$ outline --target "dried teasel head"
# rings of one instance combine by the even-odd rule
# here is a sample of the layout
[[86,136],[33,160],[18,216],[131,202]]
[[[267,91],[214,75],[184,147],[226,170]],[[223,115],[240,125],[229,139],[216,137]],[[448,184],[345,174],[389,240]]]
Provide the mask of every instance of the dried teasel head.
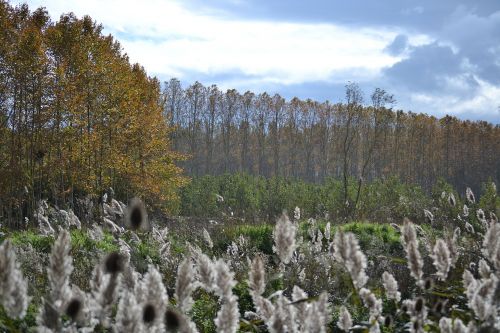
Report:
[[384,322],[384,326],[387,327],[391,326],[393,323],[393,317],[391,315],[387,315],[386,317],[385,315]]
[[439,300],[439,301],[436,302],[432,310],[435,315],[440,316],[442,315],[445,309],[446,303],[448,302]]
[[421,313],[424,309],[424,299],[420,297],[418,297],[415,302],[414,309],[416,313]]
[[145,208],[144,203],[138,198],[133,198],[130,202],[129,206],[127,207],[126,216],[126,221],[127,227],[133,230],[144,230],[146,231],[150,229],[150,225],[149,225],[147,212]]
[[429,278],[426,278],[424,281],[424,288],[426,291],[430,291],[434,287],[434,283],[433,279]]
[[110,252],[112,253],[108,254],[104,260],[104,271],[109,274],[116,274],[121,272],[124,270],[124,266],[125,262],[124,258],[120,253],[116,252]]
[[156,313],[157,311],[155,306],[151,303],[146,303],[143,308],[142,315],[142,319],[145,324],[150,324],[154,322],[156,318]]
[[77,297],[73,297],[68,303],[65,310],[65,314],[69,317],[74,321],[77,321],[80,316],[82,312],[83,307],[83,303],[81,299]]
[[167,332],[170,331],[174,331],[178,329],[180,327],[181,323],[181,319],[180,314],[176,311],[172,309],[167,309],[165,313],[165,326],[167,330]]

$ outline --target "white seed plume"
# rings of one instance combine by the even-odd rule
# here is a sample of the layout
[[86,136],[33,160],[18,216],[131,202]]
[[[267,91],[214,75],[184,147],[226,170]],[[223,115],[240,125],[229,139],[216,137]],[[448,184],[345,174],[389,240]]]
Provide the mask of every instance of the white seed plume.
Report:
[[413,223],[406,219],[405,218],[404,224],[402,229],[402,233],[401,240],[406,252],[406,256],[411,275],[416,279],[418,284],[421,284],[422,279],[423,275],[423,261],[421,257],[420,253],[418,249],[418,242],[416,236],[416,232]]
[[442,317],[439,322],[439,326],[440,330],[441,333],[451,333],[453,332],[452,327],[452,321],[451,319],[446,317]]
[[275,308],[273,304],[267,299],[261,296],[256,295],[252,295],[254,305],[257,311],[257,313],[260,317],[266,321],[270,320],[270,319],[275,311]]
[[149,302],[153,304],[159,313],[165,313],[168,303],[168,297],[166,289],[162,281],[161,275],[158,271],[153,265],[149,265],[147,273],[143,277],[140,284],[139,289],[137,302],[144,304]]
[[455,206],[456,205],[456,201],[455,197],[453,193],[450,193],[448,197],[448,201],[451,206]]
[[469,215],[469,209],[467,205],[465,204],[464,203],[463,210],[463,215],[464,217],[468,217]]
[[141,308],[138,304],[135,297],[134,293],[127,290],[124,290],[121,298],[118,304],[117,311],[115,319],[115,324],[114,328],[116,333],[133,333],[142,331],[142,324],[140,315],[141,313]]
[[50,300],[57,310],[61,313],[66,301],[70,299],[71,295],[70,280],[70,276],[73,270],[72,258],[69,254],[71,247],[71,238],[69,232],[62,229],[52,248],[50,259],[49,267],[47,272],[50,291]]
[[458,243],[458,239],[459,239],[461,232],[461,230],[458,226],[454,231],[452,236],[446,238],[446,242],[449,250],[451,262],[451,267],[455,267],[460,255]]
[[484,256],[490,260],[494,265],[497,270],[500,270],[500,223],[490,223],[490,224],[484,236],[483,240],[483,244],[482,252]]
[[337,326],[342,330],[346,332],[347,332],[352,328],[353,324],[350,313],[349,312],[345,306],[342,306],[340,310],[338,322],[337,320]]
[[52,247],[47,274],[49,286],[49,291],[47,296],[44,300],[37,317],[37,324],[44,329],[52,329],[57,331],[61,329],[61,314],[65,311],[66,302],[70,300],[72,292],[69,284],[71,272],[73,271],[72,258],[69,254],[70,250],[70,234],[65,230],[61,230],[58,237]]
[[431,255],[432,260],[433,258],[433,263],[437,271],[436,275],[437,275],[438,279],[445,281],[449,271],[452,263],[450,256],[450,252],[447,245],[445,241],[441,239],[438,239],[433,249],[433,253]]
[[308,298],[308,294],[298,286],[294,286],[292,292],[292,300],[297,310],[297,320],[302,323],[305,323],[307,319],[307,310],[310,305],[305,300],[309,299]]
[[479,282],[477,281],[469,270],[465,269],[463,274],[462,277],[462,282],[465,290],[465,294],[466,294],[468,299],[470,300],[472,299],[477,287]]
[[335,260],[343,265],[349,273],[356,289],[362,288],[366,283],[368,279],[365,271],[367,266],[367,262],[366,257],[361,250],[354,234],[350,233],[345,233],[339,230],[335,235],[331,248],[333,248],[333,255]]
[[371,317],[376,320],[381,314],[382,312],[382,300],[376,298],[376,297],[369,289],[364,288],[360,289],[359,294],[365,306],[369,309],[370,313],[370,317]]
[[208,256],[204,254],[200,251],[194,252],[194,258],[196,265],[196,270],[198,279],[203,286],[208,290],[213,290],[215,287],[215,276],[216,274],[212,260]]
[[497,216],[494,212],[490,212],[490,219],[491,223],[498,223],[498,221],[499,221]]
[[221,308],[217,314],[217,316],[214,321],[218,332],[223,333],[235,333],[239,327],[239,321],[240,315],[238,307],[237,297],[232,294],[223,298]]
[[296,228],[292,222],[288,218],[284,213],[278,220],[276,224],[274,229],[273,234],[274,243],[273,250],[279,257],[281,261],[285,264],[289,263],[293,255],[293,253],[296,247]]
[[434,219],[434,215],[429,210],[425,209],[424,210],[424,215],[427,220],[431,223],[433,223]]
[[476,201],[475,202],[475,197],[472,191],[468,186],[466,189],[466,197],[468,201],[470,204],[474,204]]
[[268,328],[271,333],[287,333],[290,329],[291,323],[288,321],[286,308],[289,306],[286,298],[281,295],[278,298],[272,315],[266,323]]
[[249,286],[251,290],[254,294],[259,296],[263,294],[265,290],[266,281],[265,280],[265,273],[264,264],[262,258],[258,254],[252,261],[251,268],[249,274]]
[[478,270],[480,275],[482,279],[487,279],[490,277],[491,271],[490,267],[484,259],[482,259],[479,261]]
[[294,210],[294,219],[295,221],[299,221],[301,217],[301,212],[300,208],[296,206]]
[[487,223],[486,218],[486,216],[484,212],[480,207],[478,210],[477,208],[476,215],[477,219],[483,224]]
[[234,273],[230,269],[228,265],[221,258],[214,263],[214,270],[216,274],[215,281],[215,286],[216,286],[215,290],[216,294],[220,297],[226,297],[232,294],[232,288],[236,285],[236,281],[234,279]]
[[496,307],[494,295],[498,284],[498,279],[495,275],[491,274],[489,279],[483,279],[478,283],[474,293],[471,300],[469,297],[469,306],[480,320],[484,321],[495,316],[497,311]]
[[118,274],[105,274],[102,265],[95,266],[93,273],[93,277],[90,283],[91,287],[91,293],[92,297],[90,301],[90,310],[95,319],[104,327],[109,327],[110,325],[111,314],[113,307],[116,303],[118,295],[118,288],[120,284],[121,276]]
[[399,302],[401,298],[401,294],[398,290],[398,284],[396,280],[393,275],[385,271],[382,276],[384,289],[385,289],[385,292],[387,299],[391,299],[397,302]]
[[304,282],[306,278],[305,268],[301,268],[303,269],[299,272],[298,278],[299,276],[299,281],[302,282]]
[[455,318],[453,325],[453,333],[465,333],[469,332],[472,333],[462,321],[461,319],[457,318]]
[[445,317],[442,317],[439,322],[439,326],[441,333],[465,333],[469,332],[468,328],[464,325],[461,319],[457,318],[453,319]]
[[177,300],[179,308],[185,313],[189,312],[193,304],[193,300],[191,296],[192,292],[195,288],[194,281],[194,273],[192,265],[188,257],[182,261],[178,268],[175,296]]
[[324,234],[326,239],[329,241],[331,237],[331,225],[329,221],[326,225],[325,229],[325,233]]
[[330,313],[328,301],[328,294],[324,292],[319,295],[318,300],[311,303],[307,310],[307,316],[304,324],[301,328],[300,332],[313,332],[326,333],[326,325],[329,323]]
[[2,305],[7,315],[12,318],[22,318],[25,316],[29,301],[27,294],[27,282],[23,277],[19,264],[16,260],[16,255],[11,243],[7,238],[0,246],[0,305]]
[[239,326],[239,320],[240,314],[239,314],[237,298],[233,293],[232,290],[236,283],[234,279],[234,274],[223,260],[218,260],[214,265],[214,271],[216,272],[215,285],[215,293],[221,298],[222,306],[216,317],[215,322],[217,328],[217,332],[226,333],[232,333],[236,332]]
[[475,231],[473,226],[468,222],[466,222],[465,227],[467,232],[474,234],[475,234]]
[[204,227],[203,229],[203,237],[208,247],[211,249],[213,248],[213,243],[209,233]]

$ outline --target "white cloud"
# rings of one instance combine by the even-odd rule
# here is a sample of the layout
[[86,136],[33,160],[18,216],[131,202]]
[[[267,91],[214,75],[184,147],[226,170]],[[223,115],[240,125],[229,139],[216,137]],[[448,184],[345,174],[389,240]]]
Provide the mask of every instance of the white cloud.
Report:
[[[411,105],[418,108],[438,111],[441,115],[448,114],[460,117],[474,118],[476,119],[484,117],[500,120],[500,105],[498,104],[500,100],[500,87],[494,86],[485,81],[475,77],[479,85],[476,89],[473,97],[463,97],[459,94],[444,94],[440,95],[426,94],[412,94],[410,98]],[[463,83],[458,81],[454,83],[455,87],[463,88]]]
[[[222,88],[254,89],[259,92],[266,87],[281,87],[286,90],[283,85],[296,85],[323,82],[327,84],[342,84],[350,80],[365,83],[372,83],[389,89],[390,85],[381,74],[383,70],[408,57],[414,48],[434,42],[445,43],[459,50],[450,40],[408,31],[398,27],[384,28],[365,28],[313,22],[307,23],[244,19],[237,19],[218,9],[214,10],[208,7],[187,9],[180,0],[84,0],[28,0],[31,9],[41,6],[46,7],[53,19],[57,19],[62,13],[73,12],[80,17],[87,14],[104,26],[104,32],[115,35],[132,61],[142,64],[149,73],[164,79],[175,76],[188,82],[212,76],[220,78],[216,83]],[[401,102],[400,106],[410,109],[440,115],[447,113],[465,117],[484,117],[500,119],[498,104],[500,97],[500,88],[479,80],[479,86],[472,98],[466,79],[461,77],[443,81],[445,87],[441,92],[418,94],[401,86],[392,86],[392,91]],[[384,51],[399,33],[408,36],[408,49],[400,55],[392,56]],[[465,73],[474,73],[476,66],[465,59],[462,66]],[[412,10],[411,16],[423,11],[417,7]],[[324,100],[339,96],[324,96]],[[18,4],[25,2],[21,0],[12,0]]]
[[[388,30],[360,29],[354,30],[331,24],[293,23],[234,19],[189,11],[182,6],[181,2],[153,0],[141,1],[96,0],[78,1],[55,0],[43,1],[30,1],[30,7],[45,5],[54,19],[64,12],[74,11],[78,16],[87,14],[104,25],[105,31],[120,35],[119,40],[132,61],[141,63],[149,72],[165,77],[176,76],[182,79],[185,73],[197,72],[208,75],[233,72],[258,78],[264,82],[288,84],[318,81],[335,80],[337,75],[353,69],[366,80],[377,76],[381,69],[402,59],[383,53],[384,47],[393,40],[397,32]],[[417,36],[413,39],[418,43],[425,39]]]

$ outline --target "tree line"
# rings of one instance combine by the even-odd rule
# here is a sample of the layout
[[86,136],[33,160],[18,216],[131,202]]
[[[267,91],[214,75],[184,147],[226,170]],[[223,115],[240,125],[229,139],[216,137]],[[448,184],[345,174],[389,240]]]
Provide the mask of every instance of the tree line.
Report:
[[396,101],[391,94],[377,87],[367,99],[356,83],[347,83],[345,100],[341,103],[320,102],[295,98],[288,101],[277,94],[271,96],[267,93],[256,94],[249,91],[241,93],[234,89],[223,91],[215,85],[205,86],[198,82],[184,88],[177,78],[164,83],[162,94],[165,114],[170,126],[176,130],[171,133],[172,143],[175,149],[191,157],[181,164],[191,176],[240,172],[268,177],[279,177],[300,179],[312,182],[321,182],[328,177],[344,180],[346,201],[357,202],[356,194],[348,196],[349,179],[354,178],[361,188],[364,181],[395,176],[407,183],[418,184],[429,191],[439,178],[443,178],[459,190],[468,186],[480,191],[480,184],[490,179],[496,182],[500,179],[500,127],[484,121],[461,120],[451,116],[441,118],[393,109]]
[[139,64],[131,64],[118,42],[111,36],[102,35],[102,26],[97,24],[89,16],[79,19],[72,14],[63,14],[57,22],[52,22],[46,10],[41,8],[31,12],[26,4],[13,8],[4,0],[0,1],[0,218],[29,217],[39,199],[48,199],[60,207],[76,205],[75,198],[90,194],[99,196],[111,186],[117,196],[124,199],[137,194],[152,204],[164,205],[175,198],[177,186],[184,181],[180,175],[181,169],[173,163],[181,157],[170,149],[169,129],[163,117],[160,82],[155,78],[150,78]]

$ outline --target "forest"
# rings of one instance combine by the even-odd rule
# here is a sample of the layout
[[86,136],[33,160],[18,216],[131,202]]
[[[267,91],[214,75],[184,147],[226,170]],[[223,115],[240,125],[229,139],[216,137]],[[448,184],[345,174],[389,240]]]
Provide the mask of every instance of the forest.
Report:
[[500,178],[500,124],[397,110],[397,97],[379,87],[367,96],[356,82],[346,82],[344,100],[338,102],[286,99],[277,94],[243,92],[195,83],[185,86],[176,78],[162,83],[139,64],[132,63],[119,42],[90,17],[68,13],[55,20],[45,8],[31,8],[0,0],[0,332],[223,332],[319,333],[334,332],[500,332],[500,199],[497,188]]
[[406,183],[417,184],[429,191],[439,178],[443,178],[457,188],[469,186],[476,190],[480,190],[480,184],[489,178],[498,183],[500,169],[498,154],[500,150],[500,127],[484,121],[465,121],[449,116],[439,119],[432,116],[392,109],[397,105],[396,97],[377,87],[367,99],[356,83],[347,83],[344,103],[321,102],[294,98],[288,102],[279,95],[255,94],[249,91],[241,93],[233,89],[224,92],[214,85],[207,87],[197,82],[183,89],[179,80],[172,79],[165,83],[163,90],[164,111],[171,127],[176,129],[171,138],[174,149],[192,156],[182,164],[186,172],[192,176],[240,172],[267,177],[277,176],[314,182],[320,182],[329,177],[341,178],[347,175],[368,180],[396,176]]

